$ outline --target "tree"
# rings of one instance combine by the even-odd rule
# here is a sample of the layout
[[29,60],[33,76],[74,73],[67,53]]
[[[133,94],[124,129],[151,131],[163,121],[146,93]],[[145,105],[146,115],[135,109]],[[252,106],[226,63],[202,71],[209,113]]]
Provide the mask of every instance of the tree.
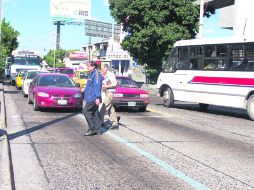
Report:
[[1,24],[1,38],[0,49],[0,69],[2,73],[4,66],[5,68],[5,58],[11,54],[11,52],[17,48],[19,44],[17,40],[17,36],[18,37],[20,33],[13,28],[10,24],[10,23],[5,21],[5,19],[4,18]]
[[[47,63],[49,66],[54,67],[54,57],[55,59],[55,67],[59,67],[64,66],[63,61],[64,58],[67,51],[62,49],[59,50],[50,50],[43,58]],[[55,51],[55,53],[53,52]]]
[[[157,1],[153,0],[109,0],[111,14],[118,23],[122,23],[124,31],[128,34],[122,42],[123,49],[128,51],[133,57],[137,58],[142,65],[146,64],[149,69],[155,70],[158,74],[161,70],[163,60],[168,55],[174,44],[177,40],[194,38],[198,30],[199,12],[199,7],[193,4],[191,0],[161,0]],[[208,10],[206,16],[210,16],[214,10]]]

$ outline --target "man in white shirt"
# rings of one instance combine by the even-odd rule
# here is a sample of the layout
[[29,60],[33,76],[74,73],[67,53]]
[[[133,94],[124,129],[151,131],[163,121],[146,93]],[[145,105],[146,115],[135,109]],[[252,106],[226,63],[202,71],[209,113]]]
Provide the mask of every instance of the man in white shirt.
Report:
[[102,85],[102,89],[105,90],[105,100],[102,102],[104,103],[108,114],[110,118],[110,120],[112,124],[110,128],[111,129],[117,129],[118,127],[118,123],[116,114],[115,110],[113,106],[113,98],[115,90],[117,83],[115,76],[112,72],[109,71],[109,66],[108,64],[104,64],[102,70],[104,77],[104,81]]

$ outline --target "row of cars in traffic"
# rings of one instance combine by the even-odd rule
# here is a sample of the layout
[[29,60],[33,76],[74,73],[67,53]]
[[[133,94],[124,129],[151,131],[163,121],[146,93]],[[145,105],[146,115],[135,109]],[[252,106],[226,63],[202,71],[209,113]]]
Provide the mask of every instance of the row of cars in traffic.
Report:
[[[35,111],[41,110],[45,108],[71,108],[78,111],[82,110],[83,104],[83,91],[86,85],[87,80],[89,72],[86,70],[78,70],[74,72],[71,68],[64,68],[57,68],[53,70],[31,70],[21,71],[17,74],[15,82],[16,88],[21,90],[21,94],[28,99],[28,103],[33,105]],[[122,76],[116,76],[117,82],[117,87],[114,94],[113,103],[114,107],[118,110],[123,107],[132,108],[136,108],[140,111],[146,111],[147,106],[150,102],[148,92],[145,91],[139,88],[135,81],[128,77]]]

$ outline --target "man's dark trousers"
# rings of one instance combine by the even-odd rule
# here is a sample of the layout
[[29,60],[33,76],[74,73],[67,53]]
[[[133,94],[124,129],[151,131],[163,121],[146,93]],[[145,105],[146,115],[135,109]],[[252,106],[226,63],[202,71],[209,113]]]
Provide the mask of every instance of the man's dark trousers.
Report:
[[101,125],[101,124],[98,108],[98,104],[97,106],[95,102],[86,102],[84,109],[84,115],[86,119],[89,126],[90,131],[95,132],[97,132],[99,129]]

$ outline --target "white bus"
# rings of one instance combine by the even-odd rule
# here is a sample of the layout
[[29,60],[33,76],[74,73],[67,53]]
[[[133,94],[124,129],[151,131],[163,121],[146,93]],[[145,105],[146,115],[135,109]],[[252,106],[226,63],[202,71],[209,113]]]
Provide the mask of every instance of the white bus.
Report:
[[234,38],[224,38],[222,39],[203,39],[183,40],[176,42],[168,59],[163,66],[163,70],[159,75],[157,83],[158,95],[163,97],[164,106],[169,107],[173,105],[175,100],[198,103],[202,109],[206,109],[210,104],[215,105],[246,109],[249,116],[254,121],[254,39]]
[[13,50],[12,53],[11,57],[6,60],[8,60],[6,64],[7,64],[6,71],[7,75],[9,72],[10,77],[10,81],[11,85],[15,85],[15,83],[16,75],[17,75],[19,71],[28,70],[39,70],[41,69],[41,65],[42,59],[39,57],[37,52],[29,50]]

